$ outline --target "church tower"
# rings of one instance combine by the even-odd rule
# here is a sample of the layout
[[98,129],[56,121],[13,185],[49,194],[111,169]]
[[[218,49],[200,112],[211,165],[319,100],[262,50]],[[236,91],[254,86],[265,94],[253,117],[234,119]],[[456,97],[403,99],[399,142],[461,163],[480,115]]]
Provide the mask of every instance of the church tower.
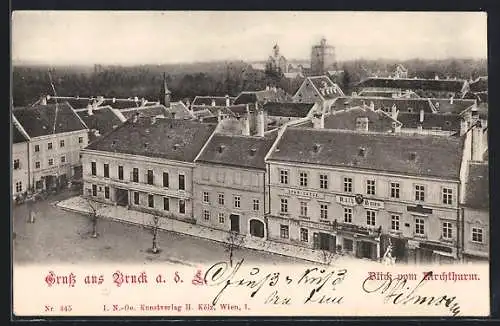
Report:
[[168,88],[167,85],[166,76],[164,72],[163,74],[163,81],[161,90],[161,94],[160,103],[166,107],[169,108],[170,106],[171,96],[171,92]]

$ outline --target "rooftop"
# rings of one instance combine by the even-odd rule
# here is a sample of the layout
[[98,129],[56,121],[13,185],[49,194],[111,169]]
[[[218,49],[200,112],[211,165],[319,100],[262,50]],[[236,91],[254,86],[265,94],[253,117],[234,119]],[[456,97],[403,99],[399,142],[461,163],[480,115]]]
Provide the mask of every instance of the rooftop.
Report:
[[301,118],[302,117],[306,117],[313,107],[315,103],[299,103],[290,102],[286,103],[267,103],[263,105],[264,112],[265,110],[268,116],[293,117]]
[[274,90],[270,89],[269,90],[251,91],[245,91],[240,93],[236,98],[234,102],[235,105],[240,104],[249,104],[257,102],[261,103],[270,102],[291,102],[292,100],[291,96],[284,91],[285,90],[279,89]]
[[171,117],[171,115],[165,106],[161,105],[155,105],[153,106],[146,106],[134,108],[124,109],[120,110],[120,111],[126,119],[130,119],[132,117],[137,113],[144,117],[151,117],[158,116]]
[[109,106],[101,107],[92,110],[92,115],[88,116],[88,111],[85,109],[76,111],[80,117],[90,129],[98,130],[101,135],[103,135],[111,131],[115,128],[119,126],[122,122]]
[[22,132],[21,134],[21,132],[15,124],[12,124],[12,143],[18,143],[27,142],[28,140]]
[[[18,107],[13,109],[13,114],[30,137],[35,137],[49,135],[55,133],[60,133],[69,132],[88,129],[87,127],[81,120],[74,110],[67,102],[57,104],[37,105],[29,107]],[[56,115],[56,106],[57,108],[57,118]]]
[[434,177],[458,180],[462,157],[463,139],[456,137],[445,137],[422,135],[407,135],[376,133],[363,133],[341,130],[297,128],[287,128],[277,145],[276,149],[269,155],[269,160],[314,164],[319,165],[380,171],[405,175]]
[[109,152],[114,152],[179,161],[192,162],[215,129],[216,125],[187,120],[165,118],[155,119],[139,117],[135,124],[132,119],[127,121],[110,133],[100,138],[87,146],[87,149]]
[[366,107],[353,107],[343,110],[335,111],[331,114],[325,115],[324,122],[324,128],[331,129],[356,130],[356,122],[358,118],[368,118],[368,131],[381,132],[390,132],[394,129],[392,124],[398,122],[381,110],[374,111]]
[[[424,115],[424,119],[422,123],[422,129],[437,129],[445,131],[450,131],[459,132],[461,127],[461,121],[462,119],[460,114],[450,113],[429,113]],[[420,124],[420,116],[419,112],[399,112],[398,115],[397,120],[401,122],[403,128],[417,128]]]
[[229,135],[215,134],[199,157],[197,161],[202,162],[226,165],[245,168],[265,169],[265,164],[264,160],[265,156],[271,147],[278,134],[274,132],[268,134],[264,137],[245,136],[237,135]]
[[457,93],[461,92],[463,85],[464,87],[465,80],[457,79],[432,79],[410,78],[388,78],[370,77],[357,84],[357,87],[364,88],[370,87],[402,89],[417,89],[452,92]]
[[[194,106],[212,106],[213,101],[215,101],[215,106],[226,106],[226,97],[222,96],[223,97],[217,96],[196,96],[193,101],[192,104]],[[233,103],[235,98],[233,97],[229,97],[230,101],[230,105],[231,104]]]
[[488,163],[482,162],[471,162],[469,165],[469,173],[466,185],[466,192],[465,197],[464,206],[477,209],[482,209],[489,210],[489,170]]
[[305,82],[310,81],[314,86],[320,93],[323,98],[328,99],[333,99],[339,96],[344,96],[342,91],[329,77],[325,76],[312,76],[307,78]]
[[487,92],[488,90],[488,76],[482,76],[480,77],[479,77],[475,80],[469,83],[469,88],[471,92]]

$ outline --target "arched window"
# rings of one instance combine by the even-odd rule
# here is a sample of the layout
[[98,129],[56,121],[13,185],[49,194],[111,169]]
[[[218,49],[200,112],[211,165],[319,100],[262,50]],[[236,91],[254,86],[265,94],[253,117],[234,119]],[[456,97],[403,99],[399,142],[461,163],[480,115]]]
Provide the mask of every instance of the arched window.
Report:
[[264,237],[264,223],[259,220],[253,219],[250,222],[250,233],[253,237],[254,236],[262,238]]

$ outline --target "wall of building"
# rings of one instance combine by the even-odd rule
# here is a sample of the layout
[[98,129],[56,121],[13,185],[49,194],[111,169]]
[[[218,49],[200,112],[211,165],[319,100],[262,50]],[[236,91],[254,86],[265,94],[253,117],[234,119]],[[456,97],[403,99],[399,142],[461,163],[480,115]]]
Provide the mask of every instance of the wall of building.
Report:
[[300,87],[293,97],[293,101],[299,103],[314,103],[318,102],[322,100],[318,92],[307,78],[302,85]]
[[[30,168],[30,180],[38,181],[45,176],[59,174],[57,175],[66,174],[68,180],[73,174],[73,168],[81,165],[80,156],[81,149],[88,145],[88,134],[87,130],[74,131],[76,132],[63,133],[39,137],[32,138],[29,144]],[[48,143],[52,143],[52,149],[48,149]],[[63,164],[60,157],[65,156],[65,161]],[[49,165],[49,159],[53,159],[53,165]],[[61,141],[64,141],[64,147],[59,146]],[[39,145],[39,151],[34,150]],[[40,165],[40,168],[37,168],[37,161]]]
[[[28,146],[28,142],[21,143],[16,143],[12,144],[12,195],[16,196],[17,195],[23,193],[28,190],[29,184],[29,175]],[[17,168],[13,165],[15,160],[19,160],[19,165]]]
[[[265,224],[264,216],[265,212],[265,171],[253,170],[241,168],[199,163],[195,169],[194,176],[194,191],[193,195],[194,207],[194,215],[198,224],[228,231],[231,229],[230,214],[240,215],[239,227],[240,225],[240,233],[246,235],[250,234],[249,225],[251,219],[255,219],[259,220]],[[234,196],[240,196],[240,206],[238,209],[234,204]],[[224,198],[224,205],[219,204],[218,198],[219,194],[223,194]],[[207,192],[209,196],[209,203],[204,201],[204,192]],[[210,215],[208,222],[204,217],[204,211],[208,211]],[[219,222],[219,213],[224,213],[224,222]],[[254,200],[258,200],[258,210],[254,210]]]
[[[130,207],[156,212],[161,215],[173,214],[177,217],[187,219],[193,219],[192,200],[193,189],[192,164],[117,153],[102,153],[84,150],[82,154],[84,189],[84,195],[92,195],[92,185],[98,185],[97,198],[111,203],[117,202],[116,189],[125,189],[128,193],[128,203]],[[132,182],[133,168],[139,168],[139,182]],[[185,190],[179,189],[179,175],[184,175]],[[148,184],[147,176],[148,170],[153,170],[153,184]],[[185,200],[185,213],[179,212],[179,200]],[[163,172],[169,173],[167,188],[163,186]],[[109,178],[104,178],[104,164],[109,164]],[[153,210],[149,207],[148,196],[153,194],[154,202]],[[119,165],[123,167],[123,180],[119,180],[118,169]],[[134,204],[134,192],[139,192],[139,205]],[[105,200],[105,187],[110,187],[110,198]],[[164,210],[164,197],[169,199],[169,210]],[[96,175],[92,176],[92,162],[96,162]]]
[[[464,260],[468,262],[475,262],[473,261],[488,259],[489,255],[489,246],[490,240],[489,229],[489,211],[469,208],[464,208],[463,212],[464,222]],[[483,238],[481,243],[473,241],[472,232],[472,228],[478,228],[482,230]]]

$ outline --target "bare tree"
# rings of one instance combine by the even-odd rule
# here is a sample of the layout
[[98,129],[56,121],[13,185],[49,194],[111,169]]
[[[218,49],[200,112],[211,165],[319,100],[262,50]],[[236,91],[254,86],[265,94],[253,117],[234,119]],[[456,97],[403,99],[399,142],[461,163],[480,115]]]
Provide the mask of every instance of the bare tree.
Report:
[[234,231],[230,231],[224,242],[224,248],[227,253],[228,252],[230,265],[232,268],[233,262],[234,251],[240,249],[244,241],[244,238],[236,232]]
[[159,227],[159,217],[155,215],[153,217],[153,221],[150,226],[151,226],[153,238],[152,241],[152,245],[151,252],[154,254],[158,254],[160,251],[159,247],[158,249],[157,238]]
[[332,263],[335,259],[337,255],[335,254],[337,253],[329,250],[323,249],[321,251],[321,257],[323,264],[327,265],[331,265]]
[[99,218],[98,209],[98,204],[94,201],[89,198],[85,198],[85,199],[90,210],[87,214],[88,217],[91,222],[92,228],[92,232],[91,237],[93,238],[97,238],[98,236],[97,230],[97,226]]

